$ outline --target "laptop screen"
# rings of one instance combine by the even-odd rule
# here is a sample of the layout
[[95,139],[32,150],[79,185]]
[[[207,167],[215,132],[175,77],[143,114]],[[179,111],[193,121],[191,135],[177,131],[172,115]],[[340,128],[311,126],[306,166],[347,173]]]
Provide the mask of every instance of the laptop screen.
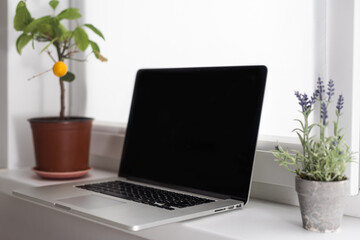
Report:
[[185,189],[199,193],[206,192],[228,196],[246,202],[248,197],[259,125],[267,71],[266,66],[247,66],[245,67],[220,67],[169,69],[149,69],[139,70],[136,79],[133,98],[121,162],[119,176],[181,189]]

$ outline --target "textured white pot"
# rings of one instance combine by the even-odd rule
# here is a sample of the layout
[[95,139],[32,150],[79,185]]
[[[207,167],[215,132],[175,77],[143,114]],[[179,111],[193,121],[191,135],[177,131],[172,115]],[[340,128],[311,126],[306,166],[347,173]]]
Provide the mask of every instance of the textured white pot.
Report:
[[302,179],[296,175],[296,180],[295,184],[298,195],[302,219],[304,228],[310,231],[317,232],[334,232],[340,227],[345,203],[345,198],[347,191],[348,180],[332,182],[311,181]]

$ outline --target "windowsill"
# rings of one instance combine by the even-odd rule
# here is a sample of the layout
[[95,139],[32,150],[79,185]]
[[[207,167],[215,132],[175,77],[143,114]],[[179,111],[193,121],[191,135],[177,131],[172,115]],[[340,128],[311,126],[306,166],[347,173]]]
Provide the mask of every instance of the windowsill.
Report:
[[[187,239],[264,239],[268,238],[273,239],[318,239],[357,239],[360,234],[360,219],[344,216],[342,227],[338,232],[331,234],[322,234],[312,233],[302,229],[300,214],[298,207],[253,199],[243,209],[178,223],[170,224],[138,232],[129,232],[115,229],[62,213],[58,210],[45,207],[10,196],[11,189],[33,186],[40,186],[63,183],[60,181],[51,181],[38,178],[31,170],[4,170],[0,172],[0,195],[1,210],[0,223],[5,232],[1,236],[11,236],[16,229],[18,235],[17,239],[22,239],[29,236],[36,237],[36,239],[44,239],[48,237],[41,234],[43,228],[54,236],[54,239],[72,239],[72,231],[76,231],[77,239],[118,239],[122,236],[126,239]],[[117,173],[94,169],[88,176],[75,181],[91,180],[112,177]],[[59,225],[66,227],[67,231],[63,231],[64,227],[59,229]],[[51,217],[52,221],[48,221]]]

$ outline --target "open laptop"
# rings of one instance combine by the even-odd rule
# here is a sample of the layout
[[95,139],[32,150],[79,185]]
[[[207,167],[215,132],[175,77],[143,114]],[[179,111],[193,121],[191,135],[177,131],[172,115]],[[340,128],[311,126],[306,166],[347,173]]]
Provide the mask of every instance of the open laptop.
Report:
[[267,72],[266,66],[238,66],[232,67],[183,68],[171,69],[142,69],[137,72],[132,103],[118,176],[118,178],[92,182],[72,183],[41,187],[34,187],[13,191],[15,196],[52,207],[114,227],[135,231],[164,224],[185,220],[236,209],[243,207],[248,201],[255,152]]

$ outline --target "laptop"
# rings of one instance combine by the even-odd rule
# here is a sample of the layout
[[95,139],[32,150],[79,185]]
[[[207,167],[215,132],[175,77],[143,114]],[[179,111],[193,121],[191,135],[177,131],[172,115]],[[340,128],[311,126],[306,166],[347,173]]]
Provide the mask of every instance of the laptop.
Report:
[[113,227],[135,231],[161,225],[210,215],[242,208],[248,201],[261,112],[266,80],[267,70],[266,66],[234,66],[228,67],[177,68],[167,69],[140,69],[136,76],[132,102],[119,170],[117,178],[100,180],[93,182],[80,182],[41,187],[33,187],[12,191],[15,196],[48,206]]

